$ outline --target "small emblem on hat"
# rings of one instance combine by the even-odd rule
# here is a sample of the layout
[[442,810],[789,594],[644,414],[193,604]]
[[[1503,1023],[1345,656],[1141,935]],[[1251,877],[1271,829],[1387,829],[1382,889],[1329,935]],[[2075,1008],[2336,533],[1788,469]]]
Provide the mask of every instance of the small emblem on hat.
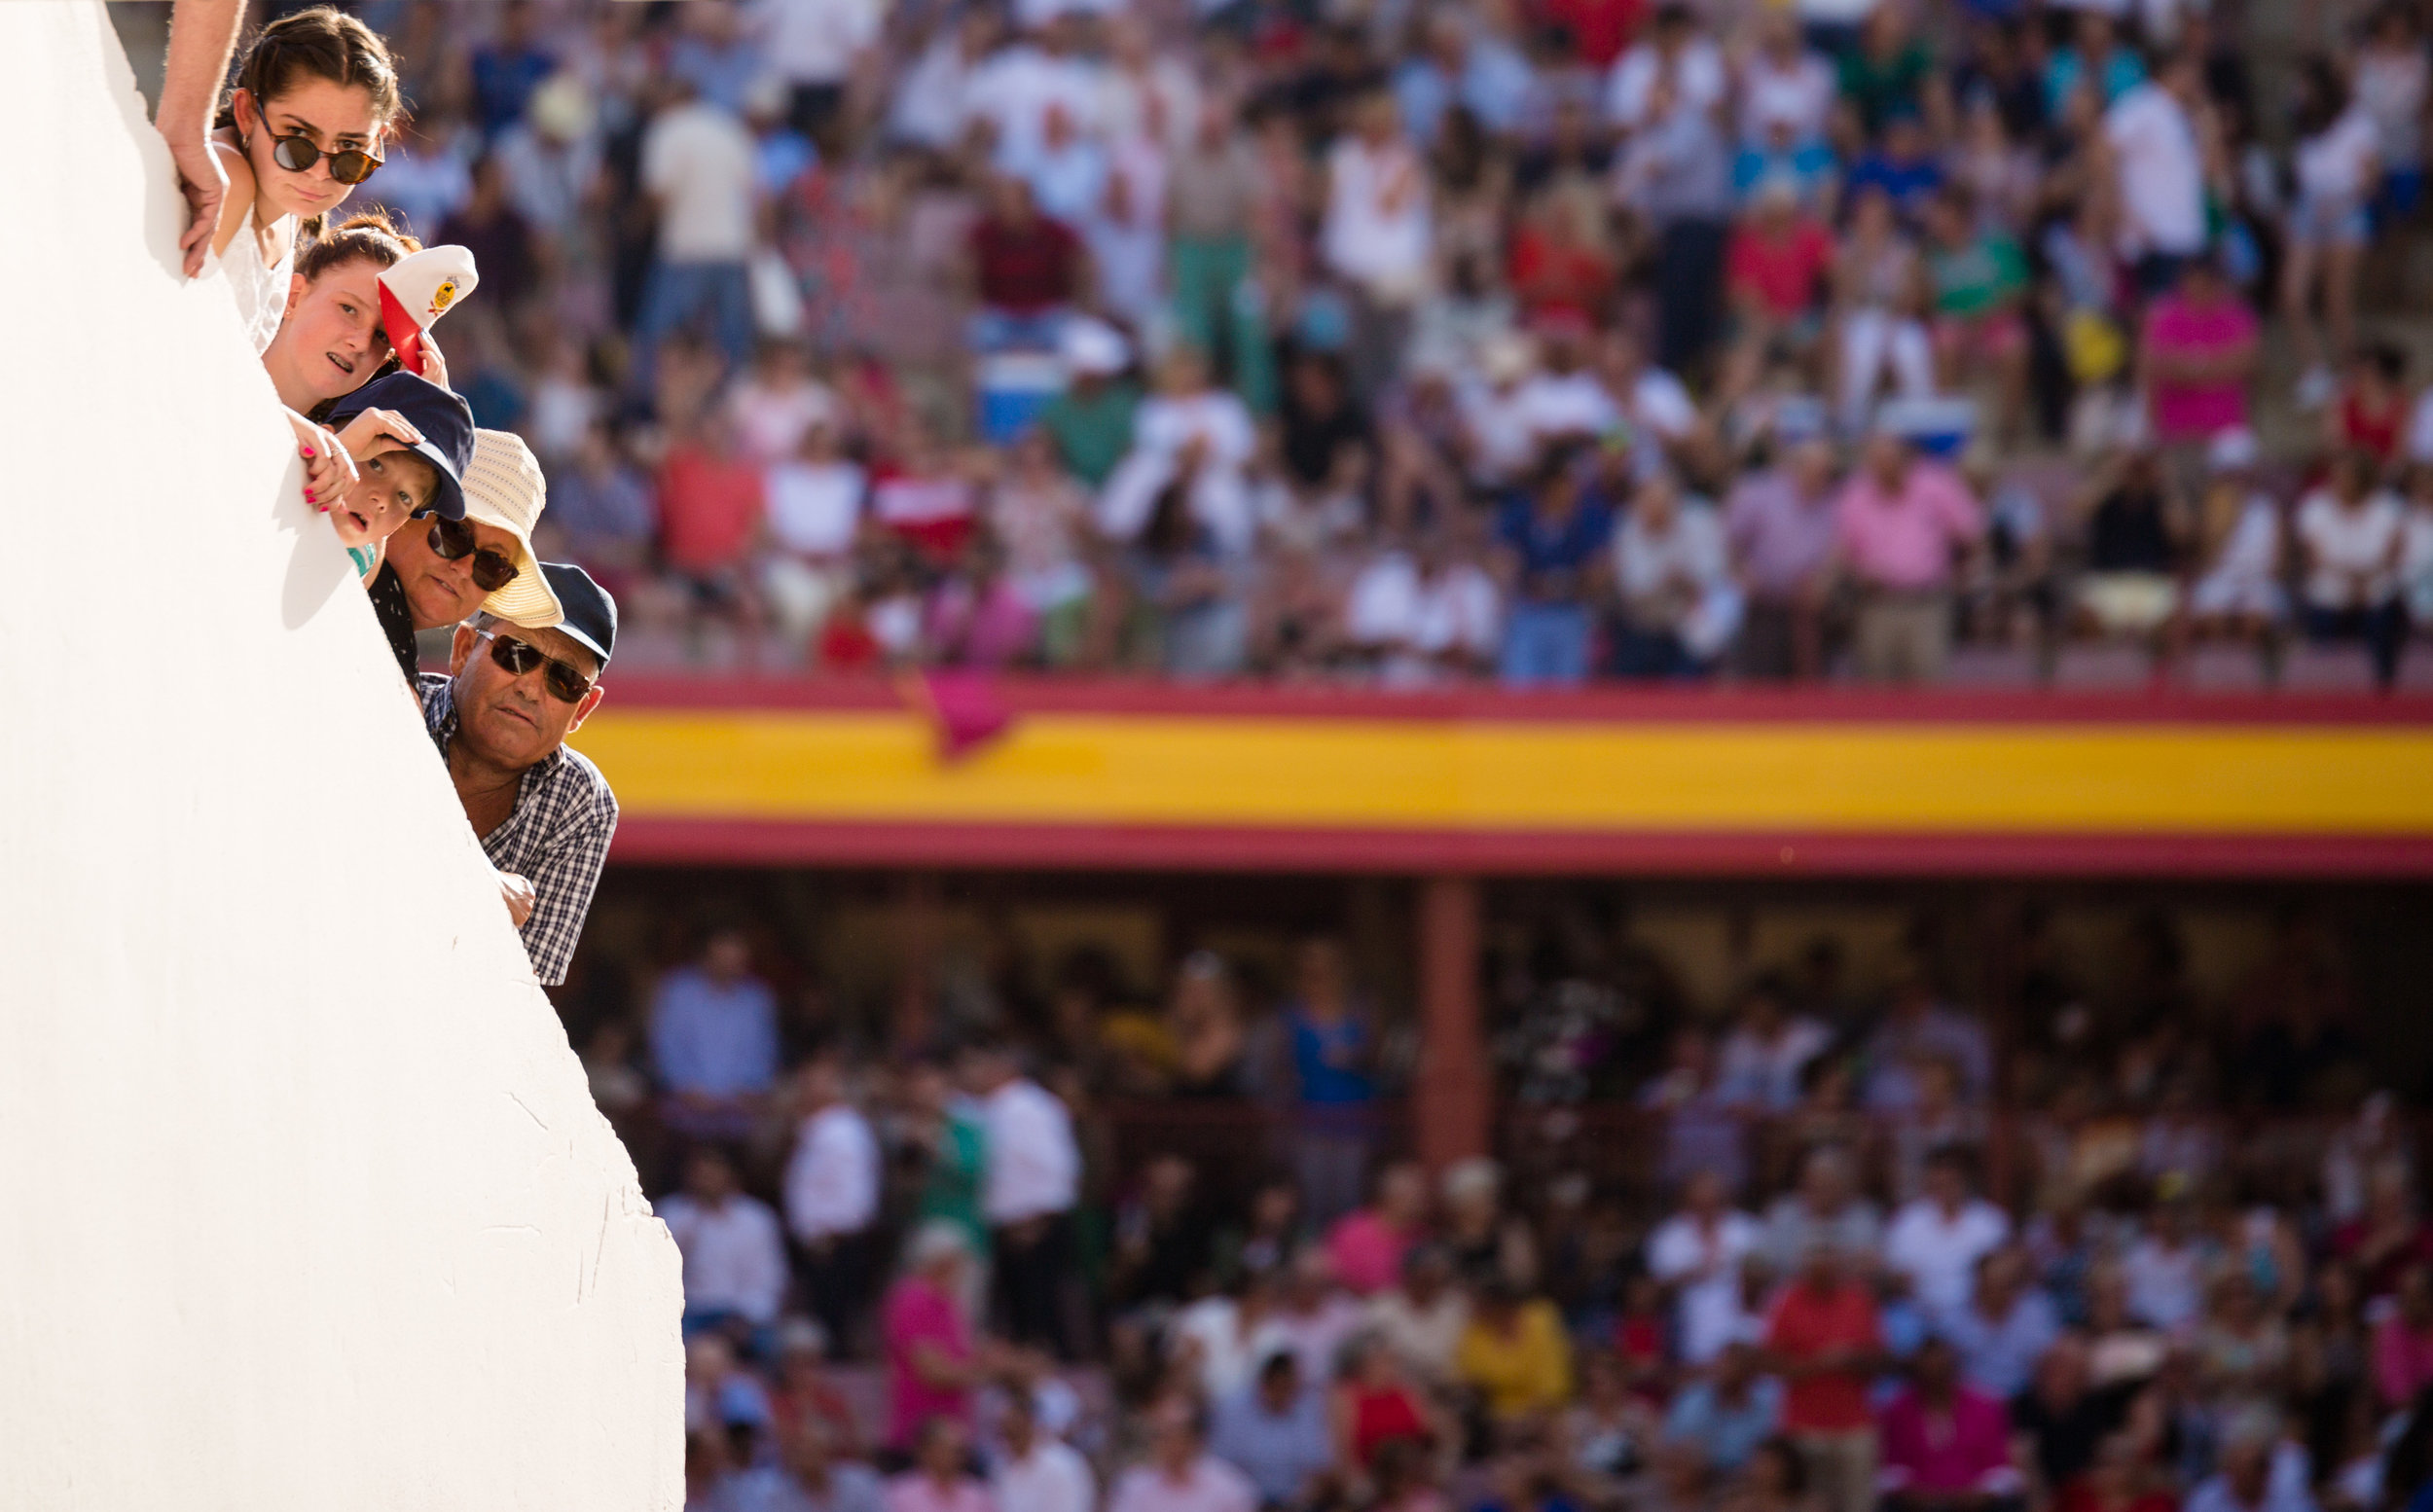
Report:
[[453,302],[457,291],[457,284],[454,278],[443,280],[434,290],[430,304],[430,312],[433,317],[443,314]]

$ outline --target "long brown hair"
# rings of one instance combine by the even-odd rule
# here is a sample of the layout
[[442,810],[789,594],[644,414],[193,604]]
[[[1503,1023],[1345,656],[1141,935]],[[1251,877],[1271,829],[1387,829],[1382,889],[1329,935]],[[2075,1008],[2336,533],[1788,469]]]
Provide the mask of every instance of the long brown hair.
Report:
[[[240,58],[229,92],[223,99],[216,125],[224,129],[235,127],[234,90],[246,90],[259,117],[270,101],[293,90],[303,79],[319,78],[343,87],[361,87],[368,92],[376,118],[384,126],[404,109],[396,63],[383,39],[358,18],[325,4],[283,16],[265,25],[252,39]],[[305,229],[318,231],[318,218]]]

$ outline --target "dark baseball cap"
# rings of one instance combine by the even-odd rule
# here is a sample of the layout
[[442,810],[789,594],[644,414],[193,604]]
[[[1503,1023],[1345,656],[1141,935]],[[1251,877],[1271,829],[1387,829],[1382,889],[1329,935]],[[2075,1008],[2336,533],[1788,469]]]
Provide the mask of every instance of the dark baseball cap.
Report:
[[336,432],[366,410],[379,409],[396,412],[418,430],[422,439],[409,449],[432,464],[438,475],[438,485],[427,510],[451,521],[463,519],[465,510],[460,479],[473,458],[474,421],[464,399],[414,374],[399,371],[383,376],[333,403],[327,426]]
[[604,670],[613,648],[617,625],[617,609],[613,597],[576,564],[544,562],[540,568],[546,583],[563,609],[563,619],[554,628],[594,653],[600,668]]

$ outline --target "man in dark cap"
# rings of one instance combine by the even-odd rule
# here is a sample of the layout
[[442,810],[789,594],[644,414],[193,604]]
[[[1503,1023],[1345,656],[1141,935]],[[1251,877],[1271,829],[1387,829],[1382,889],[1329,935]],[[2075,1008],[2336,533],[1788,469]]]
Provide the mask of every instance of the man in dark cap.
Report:
[[455,630],[449,676],[421,675],[419,690],[428,728],[444,758],[468,820],[491,862],[505,878],[509,904],[540,982],[553,986],[563,982],[616,825],[619,809],[599,768],[563,743],[603,698],[599,679],[613,647],[617,616],[614,600],[577,565],[541,562],[539,571],[563,617],[549,628],[528,628],[485,611]]

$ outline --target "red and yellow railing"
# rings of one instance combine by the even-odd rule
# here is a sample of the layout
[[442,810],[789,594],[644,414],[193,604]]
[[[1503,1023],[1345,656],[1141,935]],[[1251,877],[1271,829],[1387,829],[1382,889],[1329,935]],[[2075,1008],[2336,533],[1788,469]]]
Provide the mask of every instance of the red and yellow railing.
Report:
[[934,720],[884,688],[624,680],[574,742],[607,771],[624,810],[616,859],[815,864],[1551,873],[1604,871],[2433,875],[2433,704],[2411,701],[1706,692],[1516,697],[1012,684],[988,692],[1010,719],[1002,733],[956,761],[941,757]]

